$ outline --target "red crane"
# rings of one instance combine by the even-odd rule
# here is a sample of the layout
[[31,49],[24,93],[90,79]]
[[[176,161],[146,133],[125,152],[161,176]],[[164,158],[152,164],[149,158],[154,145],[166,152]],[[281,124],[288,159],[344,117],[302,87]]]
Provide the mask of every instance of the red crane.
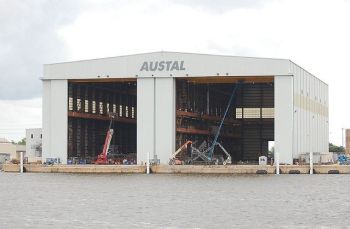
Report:
[[95,162],[95,164],[107,164],[108,160],[108,158],[107,158],[110,145],[114,131],[112,128],[113,119],[115,118],[115,114],[109,113],[110,118],[111,118],[108,130],[106,135],[105,142],[104,144],[102,153],[98,155],[97,159]]

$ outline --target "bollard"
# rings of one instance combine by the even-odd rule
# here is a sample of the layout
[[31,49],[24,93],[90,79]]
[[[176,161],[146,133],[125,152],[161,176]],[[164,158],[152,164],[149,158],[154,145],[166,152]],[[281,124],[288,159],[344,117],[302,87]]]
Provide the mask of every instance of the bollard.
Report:
[[23,152],[20,152],[20,173],[23,173]]
[[147,156],[147,160],[146,164],[147,168],[147,174],[151,173],[150,172],[150,155],[148,151]]
[[313,174],[313,152],[310,152],[310,174]]
[[279,175],[280,174],[279,163],[279,155],[276,151],[275,153],[275,157],[276,171],[276,175]]

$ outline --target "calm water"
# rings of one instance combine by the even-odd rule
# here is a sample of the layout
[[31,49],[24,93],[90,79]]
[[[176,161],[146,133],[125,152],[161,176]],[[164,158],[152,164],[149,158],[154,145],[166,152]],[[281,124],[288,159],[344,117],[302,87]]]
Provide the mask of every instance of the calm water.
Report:
[[350,175],[344,175],[259,175],[242,176],[234,175],[226,176],[212,175],[208,176],[196,175],[81,175],[57,174],[18,174],[0,173],[0,228],[123,228],[281,228],[350,228]]

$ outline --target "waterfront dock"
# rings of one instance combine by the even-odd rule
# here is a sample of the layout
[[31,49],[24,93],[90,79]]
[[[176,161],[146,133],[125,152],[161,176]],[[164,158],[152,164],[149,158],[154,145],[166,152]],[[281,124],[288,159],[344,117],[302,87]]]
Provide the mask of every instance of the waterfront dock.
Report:
[[[265,165],[267,166],[257,165],[154,165],[150,167],[151,173],[160,174],[275,174],[276,170],[275,166]],[[72,173],[95,174],[106,174],[110,173],[121,174],[141,174],[146,173],[146,166],[142,165],[42,165],[26,164],[24,167],[24,172],[43,173]],[[344,165],[314,165],[314,174],[350,174],[350,166]],[[310,169],[309,165],[280,165],[280,174],[310,174]],[[20,172],[20,166],[15,164],[4,164],[2,170],[5,172]]]
[[[110,173],[123,174],[127,173],[129,174],[146,173],[146,166],[132,165],[92,165],[94,164],[86,165],[51,165],[25,164],[24,167],[24,172],[43,173],[71,173],[94,174],[106,174]],[[16,164],[3,164],[3,172],[20,172],[20,166]]]

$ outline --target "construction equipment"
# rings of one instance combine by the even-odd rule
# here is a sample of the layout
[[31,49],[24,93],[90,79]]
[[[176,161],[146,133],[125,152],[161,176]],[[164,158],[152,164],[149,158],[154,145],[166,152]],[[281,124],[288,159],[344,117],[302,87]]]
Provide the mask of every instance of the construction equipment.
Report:
[[217,142],[210,147],[206,148],[200,147],[198,149],[194,147],[192,147],[192,162],[196,161],[200,158],[205,162],[217,164],[220,162],[218,158],[210,157],[210,150],[216,146],[219,146],[225,154],[226,155],[226,159],[222,161],[223,166],[224,165],[233,163],[232,162],[232,157],[222,145],[221,143]]
[[344,154],[340,154],[338,157],[338,161],[339,165],[350,165],[350,161],[349,157],[348,157]]
[[46,158],[46,160],[45,164],[50,165],[60,164],[61,163],[60,158]]
[[229,99],[225,112],[221,120],[213,141],[211,145],[204,140],[198,148],[194,147],[191,141],[188,141],[177,150],[172,156],[170,160],[169,164],[184,164],[184,162],[179,161],[176,157],[182,150],[185,147],[190,144],[191,158],[185,161],[186,164],[190,164],[194,163],[200,159],[203,162],[209,164],[219,164],[219,159],[214,157],[214,151],[216,146],[219,146],[226,155],[226,159],[221,161],[223,165],[230,164],[232,163],[232,158],[231,156],[218,140],[224,122],[232,103],[235,94],[237,90],[243,82],[238,82],[234,87]]
[[[184,161],[179,160],[177,157],[180,152],[182,152],[183,149],[188,149],[192,150],[191,144],[192,146],[192,141],[185,141],[187,142],[183,144],[178,150],[173,153],[170,159],[169,164],[171,165],[175,165],[184,164]],[[189,149],[188,147],[189,144]]]
[[[228,103],[223,117],[221,121],[218,129],[211,147],[210,148],[208,157],[211,159],[214,153],[215,146],[217,145],[217,141],[225,119],[226,117],[230,107],[231,107],[232,101],[234,97],[235,93],[240,86],[241,84],[241,82],[240,82],[236,84],[232,92]],[[221,147],[223,148],[222,145]]]
[[118,116],[114,113],[108,113],[109,117],[111,118],[110,121],[108,131],[107,131],[105,140],[103,148],[102,153],[98,155],[97,159],[95,162],[95,164],[107,164],[108,162],[108,156],[110,145],[114,131],[112,128],[113,121],[115,117],[117,117]]

